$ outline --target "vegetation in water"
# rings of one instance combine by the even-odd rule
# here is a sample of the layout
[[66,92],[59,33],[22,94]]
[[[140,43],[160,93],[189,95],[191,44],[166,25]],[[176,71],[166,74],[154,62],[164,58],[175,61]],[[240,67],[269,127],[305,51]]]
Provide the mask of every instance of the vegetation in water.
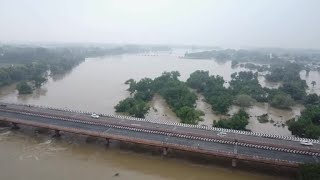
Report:
[[269,122],[269,118],[268,114],[263,114],[259,116],[257,116],[257,120],[261,123],[265,123]]
[[[48,77],[48,72],[51,72],[51,75],[59,74],[63,74],[69,71],[80,63],[85,60],[86,57],[100,56],[110,54],[119,54],[123,53],[141,51],[138,49],[133,47],[124,49],[125,48],[105,48],[83,47],[64,46],[52,47],[24,46],[4,45],[0,45],[0,64],[10,64],[0,68],[0,86],[8,85],[15,82],[25,81],[30,83],[31,89],[40,87],[47,81]],[[30,89],[27,91],[21,91],[17,88],[21,93],[30,93]],[[22,87],[26,87],[25,83]]]
[[16,85],[16,89],[18,90],[19,94],[31,94],[32,92],[32,88],[27,82],[23,81],[24,82],[21,82]]
[[248,118],[249,120],[249,114],[244,111],[246,110],[243,109],[241,109],[229,119],[223,119],[215,123],[214,126],[217,127],[231,129],[242,130],[246,130],[246,128],[245,128],[248,124],[249,123]]
[[232,94],[230,90],[224,87],[224,85],[225,81],[224,81],[223,77],[219,76],[220,75],[214,76],[215,75],[209,76],[209,71],[202,71],[198,70],[198,71],[193,72],[190,76],[187,81],[187,85],[192,88],[197,90],[198,92],[203,94],[205,98],[206,102],[212,105],[212,108],[216,113],[223,114],[227,113],[228,109],[232,103],[233,99]]
[[289,123],[289,130],[293,133],[291,134],[296,135],[300,137],[312,138],[317,139],[320,137],[320,105],[310,105],[312,106],[308,106],[302,113],[301,117],[297,121]]
[[245,94],[250,96],[254,99],[260,102],[262,102],[266,101],[267,94],[266,93],[259,83],[258,78],[258,73],[254,73],[250,71],[249,72],[245,71],[241,71],[243,72],[233,73],[231,76],[232,79],[231,80],[229,83],[230,87],[229,88],[231,91],[233,95]]
[[[129,85],[128,91],[132,94],[133,97],[126,98],[125,100],[119,102],[119,104],[115,106],[116,112],[123,112],[128,113],[136,117],[143,117],[147,113],[146,109],[149,109],[148,103],[156,93],[162,96],[176,115],[180,118],[182,123],[196,124],[201,120],[200,116],[204,114],[194,108],[197,97],[193,92],[191,92],[186,84],[178,79],[180,73],[176,71],[170,72],[165,72],[160,76],[154,79],[144,78],[137,82],[131,78],[124,83]],[[135,107],[137,103],[142,104],[141,102],[144,102],[143,107],[145,108],[135,108],[135,113],[130,113],[130,109]],[[132,102],[130,106],[126,104],[130,104],[127,102]]]
[[235,104],[241,107],[249,107],[253,105],[253,104],[257,101],[250,96],[245,94],[241,94],[237,96],[236,97],[234,101],[234,105]]
[[306,93],[306,88],[308,87],[305,80],[302,80],[300,76],[300,72],[302,69],[300,65],[295,63],[287,63],[282,66],[275,66],[271,67],[271,73],[265,76],[268,81],[277,82],[282,82],[282,87],[278,88],[285,93],[290,95],[294,100],[299,101],[303,101],[305,98],[307,94]]
[[149,108],[149,107],[146,102],[140,99],[132,98],[127,98],[121,101],[115,106],[116,112],[127,112],[129,115],[140,118],[144,118],[144,115],[148,112]]

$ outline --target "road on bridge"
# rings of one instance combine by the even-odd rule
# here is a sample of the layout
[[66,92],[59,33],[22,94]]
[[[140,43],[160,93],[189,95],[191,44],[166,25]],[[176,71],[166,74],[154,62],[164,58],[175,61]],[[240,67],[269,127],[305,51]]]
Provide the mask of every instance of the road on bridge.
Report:
[[169,148],[226,157],[233,159],[247,160],[279,165],[296,167],[298,164],[305,163],[320,162],[320,144],[315,144],[311,147],[302,146],[299,142],[291,140],[276,139],[228,132],[227,135],[222,137],[218,135],[219,131],[205,129],[192,127],[187,127],[171,124],[166,124],[141,121],[111,117],[102,117],[99,119],[92,119],[88,114],[36,107],[11,104],[6,104],[0,107],[0,120],[39,127],[43,127],[57,130],[83,134],[105,138],[156,146],[164,148]]

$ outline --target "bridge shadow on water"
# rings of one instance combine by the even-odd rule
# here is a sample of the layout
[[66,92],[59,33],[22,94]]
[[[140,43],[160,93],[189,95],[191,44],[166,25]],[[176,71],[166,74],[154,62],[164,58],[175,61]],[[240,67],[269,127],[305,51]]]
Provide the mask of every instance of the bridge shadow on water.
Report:
[[[54,131],[48,129],[40,128],[35,128],[27,126],[23,126],[20,130],[11,130],[17,133],[21,133],[28,138],[39,139],[50,139],[54,142],[62,142],[75,145],[79,147],[82,146],[93,146],[96,148],[104,148],[106,153],[110,150],[119,150],[124,152],[143,155],[148,156],[156,156],[161,157],[161,159],[165,161],[170,158],[171,159],[175,159],[198,165],[204,165],[208,166],[213,165],[222,167],[231,170],[238,170],[251,172],[256,173],[260,173],[269,175],[274,176],[290,178],[294,179],[297,175],[297,170],[295,169],[270,165],[254,162],[238,161],[236,167],[231,166],[232,159],[206,155],[202,155],[183,151],[168,149],[165,156],[162,148],[145,145],[136,144],[128,142],[123,142],[115,140],[110,140],[108,144],[105,139],[94,137],[90,137],[83,135],[74,134],[65,132],[62,132],[60,137],[54,137]],[[0,127],[7,127],[9,124],[0,124]]]

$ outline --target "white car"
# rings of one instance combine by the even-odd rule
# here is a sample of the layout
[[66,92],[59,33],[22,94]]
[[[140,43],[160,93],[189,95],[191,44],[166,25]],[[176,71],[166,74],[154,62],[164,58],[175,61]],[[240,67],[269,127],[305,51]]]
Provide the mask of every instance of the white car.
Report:
[[308,146],[312,146],[314,144],[311,142],[302,140],[301,142],[300,140],[300,144],[303,145]]
[[228,134],[225,132],[220,132],[216,135],[222,136],[226,136]]
[[91,116],[93,118],[98,119],[100,116],[96,114],[93,113]]

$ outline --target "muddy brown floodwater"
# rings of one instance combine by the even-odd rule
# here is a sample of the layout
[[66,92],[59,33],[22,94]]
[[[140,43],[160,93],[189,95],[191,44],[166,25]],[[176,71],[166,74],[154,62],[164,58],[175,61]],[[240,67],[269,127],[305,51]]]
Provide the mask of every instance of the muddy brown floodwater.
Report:
[[107,148],[103,145],[92,142],[88,143],[76,137],[65,137],[61,140],[52,139],[44,135],[36,135],[29,131],[22,130],[14,132],[7,130],[0,130],[0,179],[7,180],[11,179],[18,180],[30,179],[37,180],[48,179],[46,180],[67,179],[71,179],[86,180],[90,179],[99,180],[113,179],[124,180],[140,180],[144,179],[161,180],[195,180],[218,179],[225,180],[270,179],[285,179],[278,177],[252,172],[247,172],[229,168],[224,168],[211,165],[202,165],[191,163],[187,161],[160,157],[142,153],[136,153],[116,148]]
[[[50,139],[46,140],[42,138],[25,136],[21,134],[4,131],[0,137],[0,179],[67,179],[111,179],[114,172],[120,172],[118,179],[234,179],[270,179],[268,176],[209,166],[200,166],[187,162],[140,155],[114,150],[106,150],[100,147],[85,144],[81,146],[73,143],[54,142]],[[230,74],[247,69],[240,68],[232,69],[231,62],[219,63],[213,60],[195,60],[178,58],[183,54],[172,52],[153,56],[139,55],[126,55],[89,58],[66,75],[52,78],[40,89],[36,90],[32,95],[18,95],[14,84],[0,89],[0,100],[8,102],[33,104],[91,111],[114,114],[114,106],[121,100],[129,96],[124,82],[131,78],[138,80],[145,77],[153,78],[159,76],[164,71],[179,71],[181,75],[180,80],[186,80],[193,71],[200,70],[207,70],[211,74],[223,76],[227,82],[231,79]],[[281,110],[272,108],[267,104],[258,103],[246,110],[251,114],[250,122],[248,128],[255,132],[261,132],[285,135],[291,135],[287,127],[277,126],[298,115],[303,107],[298,105],[291,110]],[[150,103],[151,109],[146,118],[157,119],[175,122],[179,122],[178,118],[170,109],[164,99],[156,95]],[[204,121],[199,124],[212,125],[213,120],[218,120],[222,117],[213,113],[210,105],[205,102],[203,96],[198,93],[197,108],[205,112]],[[311,72],[307,77],[302,71],[301,75],[309,84],[320,77],[318,72]],[[256,116],[268,113],[275,123],[259,123]],[[258,79],[263,86],[277,87],[279,85],[267,83],[261,75]],[[233,105],[230,109],[229,114],[233,113],[239,108]],[[320,82],[315,87],[308,91],[318,92]]]

